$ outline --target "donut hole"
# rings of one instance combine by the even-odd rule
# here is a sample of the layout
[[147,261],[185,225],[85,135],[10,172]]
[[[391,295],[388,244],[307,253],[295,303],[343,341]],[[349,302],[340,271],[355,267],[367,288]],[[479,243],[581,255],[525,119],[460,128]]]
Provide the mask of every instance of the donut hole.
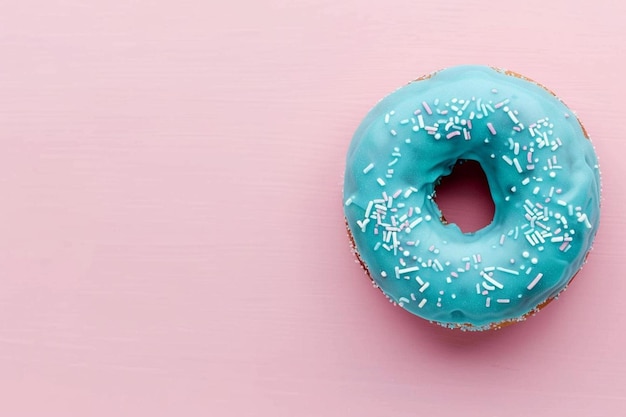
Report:
[[473,233],[487,226],[493,221],[495,210],[495,205],[493,201],[485,173],[478,162],[471,160],[459,160],[455,165],[450,175],[441,178],[439,183],[435,188],[435,201],[442,215],[441,221],[445,224],[452,223],[457,225],[463,233]]

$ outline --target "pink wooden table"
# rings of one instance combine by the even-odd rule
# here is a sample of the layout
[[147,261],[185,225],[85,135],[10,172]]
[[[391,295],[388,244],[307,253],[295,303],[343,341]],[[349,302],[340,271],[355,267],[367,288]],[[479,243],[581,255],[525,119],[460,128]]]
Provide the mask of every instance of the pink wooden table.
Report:
[[[32,416],[616,416],[626,409],[626,344],[624,180],[626,176],[624,126],[626,33],[620,1],[468,1],[263,0],[259,1],[167,0],[6,0],[0,4],[0,416]],[[386,93],[426,72],[460,63],[482,63],[516,70],[552,88],[581,116],[597,147],[603,175],[603,214],[601,228],[587,266],[563,297],[528,322],[496,332],[470,335],[434,327],[390,305],[366,280],[350,253],[343,224],[341,190],[344,155],[354,129],[369,108]]]

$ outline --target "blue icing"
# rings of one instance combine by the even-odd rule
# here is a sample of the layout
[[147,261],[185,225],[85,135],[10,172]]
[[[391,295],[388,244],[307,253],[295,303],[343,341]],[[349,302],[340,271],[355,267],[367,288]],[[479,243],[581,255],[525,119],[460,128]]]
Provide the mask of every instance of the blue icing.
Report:
[[[358,253],[375,283],[388,297],[411,313],[446,326],[481,330],[504,321],[520,319],[545,301],[557,295],[581,267],[595,235],[599,222],[600,180],[596,155],[577,118],[564,104],[545,89],[530,81],[488,67],[459,66],[437,72],[429,78],[410,83],[381,100],[368,114],[355,133],[348,152],[344,188],[345,216]],[[433,199],[436,182],[443,176],[448,175],[458,160],[474,160],[480,163],[487,177],[495,207],[493,222],[477,232],[464,234],[456,225],[441,223],[441,214]]]

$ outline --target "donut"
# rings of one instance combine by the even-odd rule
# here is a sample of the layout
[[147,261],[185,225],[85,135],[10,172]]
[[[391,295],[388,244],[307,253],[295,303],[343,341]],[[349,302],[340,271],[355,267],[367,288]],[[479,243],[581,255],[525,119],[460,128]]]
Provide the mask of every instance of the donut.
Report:
[[[600,174],[596,154],[585,130],[573,112],[548,89],[514,72],[483,66],[459,66],[441,70],[411,82],[382,99],[366,116],[356,131],[348,148],[343,191],[343,205],[348,233],[358,260],[374,283],[393,303],[422,318],[446,327],[467,330],[497,329],[531,316],[561,293],[584,264],[599,226],[600,210]],[[460,161],[476,161],[485,173],[495,210],[492,222],[474,233],[463,233],[456,224],[445,222],[435,200],[435,187]]]

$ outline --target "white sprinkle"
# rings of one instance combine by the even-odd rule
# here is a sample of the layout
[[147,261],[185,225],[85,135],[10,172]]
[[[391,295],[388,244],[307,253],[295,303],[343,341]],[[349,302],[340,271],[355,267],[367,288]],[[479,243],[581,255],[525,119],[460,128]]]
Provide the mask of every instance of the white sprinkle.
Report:
[[510,303],[510,299],[506,298],[508,299],[497,299],[496,302],[499,303],[503,304]]
[[385,116],[384,120],[385,124],[388,124],[389,122],[390,116],[388,112]]
[[514,147],[515,142],[513,140],[510,136],[507,140],[509,144],[509,148],[511,151]]
[[534,213],[531,211],[530,211],[533,207],[534,206],[532,202],[528,199],[525,199],[525,204],[524,206],[531,215]]
[[519,275],[519,272],[514,270],[507,269],[502,267],[496,267],[497,270],[503,272],[508,273],[514,275]]
[[419,308],[421,308],[426,304],[427,300],[426,298],[423,298],[418,305]]
[[496,287],[494,286],[492,286],[483,281],[482,284],[482,285],[486,290],[490,291],[495,290]]
[[539,273],[527,287],[528,290],[532,290],[541,279],[543,275],[542,273]]
[[390,132],[392,136],[396,136],[397,134],[397,132],[393,129],[391,129]]
[[380,184],[378,185],[385,186],[385,184],[386,184],[384,180],[379,177],[378,179],[377,177],[377,182]]
[[360,227],[362,232],[365,233],[367,224],[371,221],[369,220],[371,219],[367,218],[361,222],[359,221],[357,221],[357,223]]
[[423,117],[420,113],[418,116],[418,120],[419,126],[420,128],[424,128],[425,126]]
[[443,268],[440,262],[436,259],[435,259],[433,263],[433,266],[437,266],[437,268],[439,271],[443,271]]
[[586,227],[589,228],[593,227],[592,226],[587,217],[586,213],[582,213],[578,218],[579,223],[580,222],[584,222]]
[[539,231],[535,231],[534,234],[535,238],[541,243],[545,243],[545,240]]
[[523,171],[519,162],[517,158],[515,158],[514,157],[513,162],[518,173],[522,173]]
[[526,234],[524,235],[528,242],[533,246],[535,246],[538,242],[535,240],[534,235],[530,234]]
[[419,270],[419,267],[415,266],[413,267],[411,267],[402,269],[398,269],[398,274],[405,274],[411,272],[413,272]]
[[557,201],[557,205],[558,204],[562,206],[567,206],[567,202],[563,201],[565,200],[558,199]]
[[513,163],[513,161],[506,155],[502,155],[502,158],[507,164],[512,165]]
[[419,292],[423,293],[429,286],[430,285],[429,282],[424,283],[419,289]]
[[345,204],[347,206],[351,205],[353,201],[354,200],[350,197],[351,198],[346,199]]
[[423,218],[421,217],[419,217],[414,220],[414,221],[410,223],[409,228],[411,228],[412,229],[423,221]]
[[507,113],[513,122],[513,123],[518,124],[519,122],[519,121],[516,117],[512,111],[508,111]]
[[489,297],[488,298],[487,296],[485,305],[488,309],[490,306],[491,298]]
[[503,289],[503,285],[499,282],[491,277],[487,274],[485,272],[481,271],[480,274],[483,278],[495,286],[500,289]]
[[530,180],[527,176],[521,183],[523,184],[521,185],[525,185],[529,184]]

